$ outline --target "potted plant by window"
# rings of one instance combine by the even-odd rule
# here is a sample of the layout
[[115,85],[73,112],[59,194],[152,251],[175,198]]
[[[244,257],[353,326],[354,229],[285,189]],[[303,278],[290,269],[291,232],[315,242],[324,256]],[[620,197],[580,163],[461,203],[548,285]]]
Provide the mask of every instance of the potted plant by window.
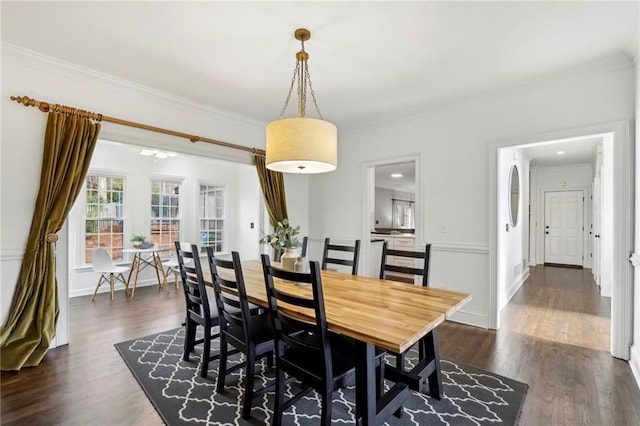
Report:
[[295,263],[299,255],[297,248],[299,245],[298,235],[300,231],[300,226],[293,227],[286,218],[281,221],[283,222],[278,222],[273,234],[268,234],[262,237],[260,241],[261,244],[268,244],[272,246],[277,254],[280,250],[284,250],[281,260],[283,269],[294,270]]
[[132,244],[134,248],[140,248],[142,245],[147,243],[147,240],[145,236],[143,235],[133,235],[133,237],[131,239]]

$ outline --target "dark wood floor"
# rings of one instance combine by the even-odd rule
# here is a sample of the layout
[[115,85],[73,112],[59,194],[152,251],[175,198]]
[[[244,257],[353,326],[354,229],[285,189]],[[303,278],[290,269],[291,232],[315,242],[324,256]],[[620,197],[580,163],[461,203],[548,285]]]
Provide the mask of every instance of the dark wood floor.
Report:
[[[528,383],[529,387],[519,425],[640,425],[640,392],[626,363],[611,357],[609,351],[610,301],[599,297],[589,271],[551,267],[533,268],[532,276],[505,308],[501,330],[497,332],[447,322],[438,329],[442,355]],[[41,366],[16,373],[2,372],[0,422],[4,425],[159,425],[163,423],[113,346],[118,342],[176,327],[181,324],[184,299],[173,288],[169,294],[154,287],[137,289],[135,301],[130,300],[120,291],[113,303],[107,294],[100,294],[92,304],[90,296],[70,299],[70,345],[50,351]]]

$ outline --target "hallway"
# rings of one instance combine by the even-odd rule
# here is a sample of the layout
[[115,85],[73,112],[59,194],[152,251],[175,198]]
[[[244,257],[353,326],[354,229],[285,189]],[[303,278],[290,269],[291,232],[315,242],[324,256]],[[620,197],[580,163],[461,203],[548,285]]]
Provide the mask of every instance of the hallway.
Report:
[[502,313],[502,327],[498,332],[474,328],[449,322],[441,326],[439,334],[441,354],[527,383],[530,387],[525,401],[519,425],[640,425],[640,392],[627,363],[610,355],[610,299],[600,297],[589,270],[538,266],[531,269],[531,276],[514,296]]

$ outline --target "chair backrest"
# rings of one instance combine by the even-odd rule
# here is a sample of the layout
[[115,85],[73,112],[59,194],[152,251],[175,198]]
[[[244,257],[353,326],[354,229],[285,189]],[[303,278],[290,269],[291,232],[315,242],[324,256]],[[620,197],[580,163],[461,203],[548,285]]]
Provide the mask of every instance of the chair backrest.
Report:
[[[352,275],[357,275],[359,259],[360,240],[356,240],[354,246],[333,244],[330,243],[330,238],[325,239],[322,261],[322,269],[326,270],[328,264],[351,266],[352,268]],[[338,257],[333,257],[336,255],[329,252],[334,252],[353,253],[353,256],[349,259]]]
[[[430,259],[431,244],[426,244],[424,252],[389,249],[387,247],[387,242],[385,241],[383,245],[382,252],[380,275],[381,280],[386,278],[386,272],[393,272],[405,274],[410,274],[422,277],[422,286],[429,287]],[[399,265],[389,263],[389,256],[393,256],[395,263],[399,257],[400,258],[413,260],[418,259],[423,259],[423,264],[422,268],[419,268],[407,266],[397,266]]]
[[177,241],[175,243],[180,275],[182,280],[187,312],[187,316],[193,320],[204,326],[210,320],[211,316],[210,307],[200,261],[197,245],[191,244],[189,248]]
[[[308,237],[306,236],[305,236],[302,241],[301,250],[300,254],[302,257],[306,257],[308,241]],[[279,262],[281,261],[281,258],[284,253],[284,249],[282,247],[278,252],[274,253],[274,261]]]
[[[261,257],[263,266],[268,303],[271,314],[275,345],[276,359],[281,362],[286,370],[308,382],[319,383],[333,376],[330,341],[328,332],[319,263],[315,261],[310,262],[310,273],[303,273],[284,270],[271,266],[269,256],[263,254]],[[324,377],[317,377],[302,366],[294,364],[282,358],[286,347],[296,350],[300,355],[295,359],[307,359],[321,357],[320,361],[324,364]],[[314,318],[307,321],[283,311],[282,304],[288,309],[295,311],[312,311]],[[282,288],[285,285],[296,286],[292,283],[305,283],[310,284],[310,291],[299,291],[295,294]],[[279,281],[277,289],[273,278],[286,281]],[[300,295],[302,293],[312,293],[308,296]],[[302,287],[291,287],[293,291]]]
[[113,272],[116,267],[106,249],[101,247],[97,247],[92,249],[92,265],[93,269],[97,272]]
[[[215,257],[213,247],[206,247],[208,261],[211,272],[213,286],[219,318],[224,319],[220,321],[220,325],[221,331],[226,332],[229,327],[235,328],[242,331],[243,340],[237,343],[245,345],[249,342],[252,326],[252,318],[247,298],[243,275],[239,253],[234,250],[231,254],[231,260],[222,259],[221,257]],[[230,337],[235,338],[239,335],[235,333]]]

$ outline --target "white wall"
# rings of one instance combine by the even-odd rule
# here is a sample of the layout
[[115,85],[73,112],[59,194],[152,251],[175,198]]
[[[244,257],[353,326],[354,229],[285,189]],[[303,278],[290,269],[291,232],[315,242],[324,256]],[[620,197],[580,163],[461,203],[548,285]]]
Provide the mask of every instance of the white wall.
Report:
[[[497,224],[498,258],[500,267],[497,271],[498,310],[501,311],[521,286],[529,275],[528,260],[529,216],[528,212],[529,200],[529,161],[518,148],[503,148],[498,151],[497,190]],[[510,179],[512,166],[517,166],[519,175],[519,197],[517,221],[514,227],[510,224],[510,208],[511,196]]]
[[[492,143],[525,136],[632,118],[634,111],[634,68],[628,59],[621,58],[618,62],[607,62],[602,65],[567,73],[461,103],[442,104],[403,120],[375,123],[365,127],[342,132],[339,143],[339,167],[334,173],[310,177],[310,191],[314,194],[309,207],[311,234],[365,238],[361,224],[365,213],[362,194],[366,191],[363,179],[363,164],[397,156],[419,154],[423,158],[421,169],[423,210],[415,226],[422,229],[425,240],[433,244],[433,269],[432,282],[436,285],[471,293],[473,299],[456,314],[455,319],[488,328],[491,298],[489,251],[490,172],[489,159]],[[447,223],[447,233],[440,232],[442,223]]]
[[[43,141],[46,116],[35,108],[27,108],[10,100],[10,96],[29,96],[38,100],[72,106],[98,112],[106,115],[257,148],[264,148],[264,123],[258,122],[190,102],[53,59],[43,57],[3,43],[1,53],[2,57],[1,96],[0,105],[2,122],[0,154],[0,192],[2,199],[0,210],[0,281],[3,285],[0,291],[1,319],[5,324],[27,239],[39,183]],[[104,139],[154,147],[179,152],[186,152],[201,156],[218,158],[250,164],[251,156],[247,153],[203,143],[192,143],[186,140],[104,122],[99,136]],[[298,218],[307,227],[308,216],[307,203],[308,191],[301,192],[289,190],[287,196],[291,216]],[[68,253],[57,251],[59,265],[68,263]],[[60,287],[65,288],[69,278],[64,273],[58,276]],[[298,188],[306,188],[306,178],[295,179]],[[61,303],[65,303],[66,297],[61,294]]]
[[[223,186],[225,190],[225,220],[223,252],[239,251],[241,258],[257,258],[259,250],[258,222],[260,218],[261,191],[255,166],[182,154],[173,158],[162,159],[141,156],[139,147],[100,140],[94,153],[89,173],[104,173],[125,176],[125,208],[124,247],[130,247],[129,238],[134,234],[150,235],[150,192],[152,179],[161,179],[180,182],[181,230],[180,240],[200,245],[199,218],[200,210],[199,188],[201,184]],[[85,193],[82,192],[68,218],[70,233],[69,257],[71,273],[68,293],[71,297],[92,294],[99,276],[89,266],[84,264],[84,220]],[[145,268],[139,276],[138,286],[157,285],[157,278],[152,268]],[[129,266],[131,255],[126,254],[122,264]],[[108,286],[101,286],[101,292],[109,291]],[[249,226],[253,221],[254,229]]]

